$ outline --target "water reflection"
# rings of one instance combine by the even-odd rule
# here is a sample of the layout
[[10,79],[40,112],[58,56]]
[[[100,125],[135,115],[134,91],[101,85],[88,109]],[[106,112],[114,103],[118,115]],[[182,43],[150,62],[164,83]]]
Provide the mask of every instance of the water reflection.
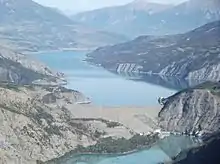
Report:
[[153,84],[165,87],[170,89],[179,90],[180,90],[195,86],[204,82],[205,82],[205,80],[187,79],[179,79],[175,77],[169,76],[163,76],[152,74],[143,74],[128,72],[116,72],[112,71],[112,73],[116,74],[125,78],[128,79],[136,81],[142,81]]

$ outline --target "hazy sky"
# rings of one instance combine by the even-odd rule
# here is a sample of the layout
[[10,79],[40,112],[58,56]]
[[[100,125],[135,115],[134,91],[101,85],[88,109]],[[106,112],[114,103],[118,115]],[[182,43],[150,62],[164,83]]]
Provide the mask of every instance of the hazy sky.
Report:
[[[81,11],[90,10],[94,9],[108,6],[125,4],[134,0],[33,0],[39,3],[44,5],[58,8],[65,11],[65,10],[78,11],[76,12]],[[148,0],[146,1],[150,1],[162,3],[179,3],[187,0]]]

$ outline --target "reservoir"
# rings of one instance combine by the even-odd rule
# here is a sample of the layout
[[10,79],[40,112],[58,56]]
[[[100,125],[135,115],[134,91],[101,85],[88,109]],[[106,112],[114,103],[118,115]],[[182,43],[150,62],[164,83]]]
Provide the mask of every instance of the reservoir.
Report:
[[106,70],[100,67],[94,66],[84,61],[86,56],[86,52],[78,51],[66,51],[62,52],[55,52],[36,54],[33,56],[37,59],[46,64],[51,68],[57,71],[64,73],[68,81],[68,87],[79,91],[83,93],[90,98],[93,103],[98,105],[113,106],[122,106],[120,105],[129,106],[153,106],[158,105],[157,102],[158,97],[166,97],[171,95],[175,93],[177,89],[173,88],[164,87],[160,85],[156,85],[156,81],[149,83],[145,81],[137,80],[129,80],[132,78],[136,78],[138,77],[127,76],[123,76],[117,75]]

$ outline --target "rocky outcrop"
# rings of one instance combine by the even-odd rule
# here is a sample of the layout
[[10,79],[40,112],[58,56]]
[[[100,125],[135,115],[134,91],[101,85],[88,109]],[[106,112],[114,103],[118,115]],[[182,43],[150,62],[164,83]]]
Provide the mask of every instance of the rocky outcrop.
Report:
[[183,34],[158,37],[143,36],[136,39],[132,41],[112,46],[104,47],[98,49],[93,52],[88,54],[88,61],[98,64],[105,68],[109,70],[114,70],[118,72],[118,70],[128,72],[137,71],[137,69],[133,69],[134,64],[140,73],[156,75],[163,76],[170,76],[175,77],[181,79],[185,79],[193,82],[193,79],[200,81],[216,81],[220,80],[219,65],[220,61],[220,21],[216,21],[205,25],[187,33]]
[[214,83],[208,82],[191,89],[187,89],[180,92],[170,97],[169,97],[167,101],[162,109],[159,114],[159,124],[164,130],[169,131],[173,131],[183,133],[192,134],[198,132],[205,138],[206,138],[218,132],[219,132],[220,104],[220,83]]
[[84,146],[94,145],[98,140],[106,136],[111,137],[118,137],[117,133],[112,133],[115,127],[118,133],[118,129],[126,135],[126,138],[130,138],[135,134],[129,128],[125,127],[121,124],[102,119],[90,119],[76,118],[74,115],[74,110],[81,107],[75,105],[75,103],[82,100],[87,101],[87,98],[77,91],[69,90],[62,87],[44,87],[29,85],[23,86],[19,86],[8,84],[1,84],[0,89],[0,164],[15,164],[19,163],[26,164],[34,164],[37,160],[44,161],[59,157],[74,149],[79,145]]
[[207,82],[202,84],[195,87],[186,89],[168,98],[165,104],[162,109],[159,113],[158,117],[159,125],[162,129],[166,131],[182,133],[187,135],[194,136],[195,139],[199,139],[201,142],[197,145],[192,146],[186,149],[179,151],[176,156],[172,156],[173,161],[166,163],[185,164],[196,164],[219,163],[220,161],[218,152],[220,144],[220,131],[219,127],[220,121],[220,82],[216,83],[211,82]]

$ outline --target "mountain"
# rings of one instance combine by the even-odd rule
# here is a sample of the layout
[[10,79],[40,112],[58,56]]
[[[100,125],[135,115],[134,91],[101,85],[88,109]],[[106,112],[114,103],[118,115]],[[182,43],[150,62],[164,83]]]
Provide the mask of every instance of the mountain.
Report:
[[219,163],[220,160],[218,152],[220,144],[220,131],[219,127],[220,121],[220,83],[218,82],[207,82],[202,84],[195,87],[190,88],[183,90],[168,98],[158,116],[159,125],[162,129],[166,131],[177,132],[182,133],[188,135],[192,135],[196,138],[200,140],[200,144],[195,147],[191,149],[184,150],[174,158],[174,164],[200,164],[215,163]]
[[103,45],[111,44],[125,40],[125,36],[114,35],[110,33],[101,31],[97,31],[93,29],[85,27],[80,24],[74,22],[53,8],[45,7],[41,5],[30,0],[0,0],[0,43],[4,44],[9,47],[16,49],[37,51],[40,50],[47,50],[65,48],[86,48],[95,47]]
[[81,13],[71,16],[72,20],[73,20],[98,29],[112,32],[112,31],[132,37],[138,35],[145,34],[146,30],[145,30],[148,20],[152,15],[156,13],[161,12],[173,6],[169,5],[165,5],[154,3],[148,2],[145,0],[136,0],[128,4],[121,6],[117,6],[104,8],[86,12]]
[[220,19],[220,5],[218,0],[203,0],[202,2],[199,0],[191,0],[175,6],[151,3],[146,0],[135,0],[133,2],[123,6],[110,7],[82,13],[77,14],[72,16],[72,20],[100,29],[113,32],[117,32],[125,35],[131,37],[136,37],[142,35],[157,35],[172,34],[183,33],[203,25],[210,22],[215,21]]
[[160,37],[144,36],[139,37],[132,41],[116,45],[99,48],[92,52],[88,54],[88,61],[99,65],[111,71],[124,72],[135,72],[151,74],[156,74],[162,76],[174,76],[181,79],[194,79],[198,81],[216,80],[220,80],[220,55],[220,21],[216,21],[205,25],[194,30],[184,34],[174,35],[169,35]]

